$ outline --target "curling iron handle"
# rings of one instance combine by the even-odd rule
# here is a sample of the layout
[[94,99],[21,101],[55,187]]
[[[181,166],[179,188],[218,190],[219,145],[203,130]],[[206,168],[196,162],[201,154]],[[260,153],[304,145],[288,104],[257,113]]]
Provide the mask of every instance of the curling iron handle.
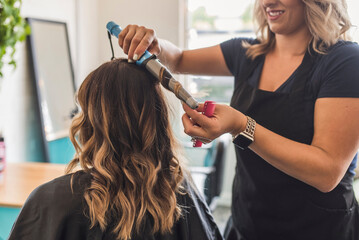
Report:
[[[214,116],[213,115],[215,108],[215,102],[213,101],[205,101],[204,105],[204,109],[202,113],[203,114],[208,117]],[[200,147],[202,146],[202,142],[199,140],[195,140],[194,144],[193,142],[193,147]]]

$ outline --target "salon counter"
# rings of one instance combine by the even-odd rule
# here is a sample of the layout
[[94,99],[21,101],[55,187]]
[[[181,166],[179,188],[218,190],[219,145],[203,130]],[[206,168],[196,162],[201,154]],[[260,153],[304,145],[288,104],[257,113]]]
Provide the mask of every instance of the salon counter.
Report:
[[34,162],[25,162],[21,163],[7,163],[5,170],[0,175],[0,240],[7,239],[13,224],[15,221],[22,207],[30,193],[38,186],[64,174],[66,166],[65,164],[42,163]]
[[4,207],[21,208],[24,203],[31,192],[37,187],[42,184],[60,176],[64,175],[66,166],[65,164],[40,163],[36,162],[24,162],[22,163],[7,163],[4,172],[0,173],[0,207]]

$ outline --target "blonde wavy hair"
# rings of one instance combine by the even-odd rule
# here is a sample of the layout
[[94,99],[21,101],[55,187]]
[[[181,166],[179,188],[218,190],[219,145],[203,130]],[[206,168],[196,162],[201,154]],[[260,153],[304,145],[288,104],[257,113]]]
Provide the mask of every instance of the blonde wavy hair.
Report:
[[[311,43],[308,48],[311,46],[314,51],[320,54],[325,54],[327,48],[335,44],[340,39],[347,40],[351,39],[346,32],[351,28],[351,23],[347,11],[347,7],[346,0],[301,0],[305,5],[305,20],[312,36]],[[259,43],[251,45],[244,41],[244,45],[247,49],[247,56],[253,59],[260,55],[265,54],[272,50],[275,44],[275,34],[270,29],[266,19],[266,14],[259,0],[256,0],[254,7],[254,18],[258,26],[257,33]]]
[[84,197],[88,206],[88,215],[91,221],[91,228],[98,224],[102,231],[108,230],[109,225],[114,226],[110,229],[117,239],[130,239],[134,232],[138,233],[148,216],[153,222],[153,233],[158,232],[164,233],[170,232],[173,225],[181,215],[181,210],[177,203],[176,194],[182,191],[180,186],[183,178],[182,166],[174,153],[174,141],[169,122],[168,109],[158,81],[145,70],[122,59],[105,63],[89,74],[82,84],[78,91],[77,100],[82,110],[74,119],[72,123],[70,137],[76,151],[75,157],[68,166],[67,172],[73,171],[79,164],[84,171],[91,174],[92,178],[90,187],[85,190]]

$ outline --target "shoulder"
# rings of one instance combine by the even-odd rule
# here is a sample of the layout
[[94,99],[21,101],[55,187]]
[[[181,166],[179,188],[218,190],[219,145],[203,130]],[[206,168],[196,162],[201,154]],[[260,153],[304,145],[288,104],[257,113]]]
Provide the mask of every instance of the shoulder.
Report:
[[237,44],[243,44],[241,43],[246,42],[252,45],[254,44],[258,44],[259,42],[259,40],[255,38],[238,37],[233,37],[235,38],[232,38],[228,40],[221,43],[222,44],[228,43]]
[[38,187],[31,193],[30,197],[36,196],[40,196],[55,197],[59,195],[68,194],[72,194],[71,185],[73,183],[75,193],[77,193],[81,192],[83,188],[80,185],[90,181],[91,178],[90,175],[82,171],[79,171],[74,173],[69,174],[53,179],[53,180],[43,184]]
[[322,62],[328,66],[334,65],[333,66],[344,64],[342,63],[348,64],[352,64],[356,65],[359,64],[359,46],[357,43],[346,41],[340,41],[328,49],[327,53],[321,56],[320,58]]
[[36,188],[29,196],[25,204],[41,204],[42,207],[49,206],[52,208],[62,207],[66,206],[75,208],[82,203],[82,198],[85,188],[90,181],[90,175],[83,172],[84,171],[80,171],[75,173],[66,175],[59,177]]
[[69,174],[55,179],[36,188],[29,196],[14,224],[8,240],[20,239],[84,239],[84,236],[96,233],[97,229],[89,230],[89,222],[85,214],[86,204],[84,201],[83,194],[91,179],[90,175],[81,171],[73,174]]
[[240,49],[246,49],[243,47],[243,43],[249,43],[247,44],[253,45],[259,43],[257,39],[251,38],[246,38],[236,37],[238,38],[233,38],[223,42],[220,44],[222,51],[225,50],[227,50],[229,48],[230,51],[237,51]]
[[339,55],[344,53],[349,54],[358,54],[359,52],[359,46],[356,42],[346,41],[341,40],[328,49],[328,54],[339,54]]
[[359,97],[359,47],[357,43],[346,41],[340,41],[329,48],[326,54],[318,55],[316,66],[316,68],[313,74],[313,85],[318,98],[327,97]]
[[246,44],[252,45],[257,43],[259,42],[255,39],[251,38],[235,38],[231,39],[221,43],[220,45],[222,52],[224,58],[228,68],[234,76],[236,76],[240,70],[241,69],[239,69],[242,64],[247,58],[246,54],[247,48],[243,46],[243,43],[248,43]]

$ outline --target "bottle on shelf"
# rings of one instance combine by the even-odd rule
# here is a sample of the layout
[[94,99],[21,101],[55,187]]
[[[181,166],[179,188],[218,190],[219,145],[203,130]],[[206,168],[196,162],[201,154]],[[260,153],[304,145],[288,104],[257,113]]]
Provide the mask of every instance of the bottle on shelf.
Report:
[[6,155],[5,143],[4,138],[1,131],[0,132],[0,174],[4,171],[5,167]]

